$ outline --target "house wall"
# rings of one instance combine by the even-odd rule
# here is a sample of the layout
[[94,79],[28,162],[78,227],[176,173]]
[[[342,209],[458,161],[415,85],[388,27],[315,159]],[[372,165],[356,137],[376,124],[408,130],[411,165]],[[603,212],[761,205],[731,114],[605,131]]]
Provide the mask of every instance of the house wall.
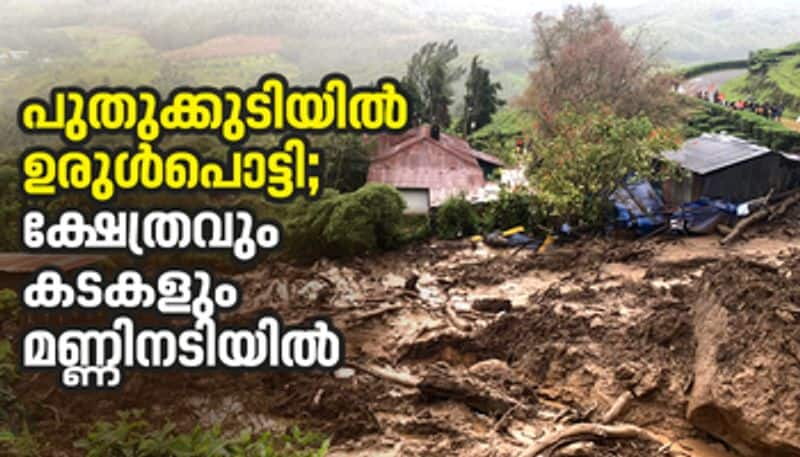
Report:
[[698,186],[699,194],[695,193],[696,198],[703,196],[714,198],[720,198],[737,203],[745,202],[768,194],[771,190],[776,193],[786,190],[785,172],[781,167],[781,156],[777,154],[767,154],[767,155],[734,165],[700,177],[700,182]]
[[426,139],[408,150],[380,160],[373,161],[370,167],[367,180],[371,182],[380,182],[392,185],[399,189],[429,189],[429,204],[435,206],[441,204],[447,197],[461,193],[468,193],[483,186],[486,182],[483,175],[483,171],[474,158],[465,159],[445,150],[438,145],[435,140]]

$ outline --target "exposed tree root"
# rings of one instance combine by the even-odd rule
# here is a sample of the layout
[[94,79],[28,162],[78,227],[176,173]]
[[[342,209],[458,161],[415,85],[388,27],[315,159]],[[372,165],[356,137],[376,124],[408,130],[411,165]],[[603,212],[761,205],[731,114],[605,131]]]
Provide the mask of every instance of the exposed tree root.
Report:
[[523,451],[518,457],[535,457],[545,452],[574,442],[601,439],[638,439],[655,443],[662,447],[664,443],[658,436],[647,430],[637,426],[628,424],[609,425],[594,423],[582,423],[568,426],[545,436]]

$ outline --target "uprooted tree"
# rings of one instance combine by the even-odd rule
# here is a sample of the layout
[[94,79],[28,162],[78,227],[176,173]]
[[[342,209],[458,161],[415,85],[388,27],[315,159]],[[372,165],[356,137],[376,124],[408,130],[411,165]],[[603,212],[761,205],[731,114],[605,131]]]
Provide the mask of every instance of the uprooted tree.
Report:
[[671,91],[672,77],[660,71],[657,46],[650,50],[644,43],[645,34],[641,30],[627,39],[622,28],[614,24],[602,6],[589,7],[569,6],[559,19],[538,13],[533,19],[535,69],[530,75],[530,84],[520,101],[523,107],[539,115],[542,129],[548,129],[555,114],[568,106],[580,111],[588,111],[599,105],[608,106],[615,114],[626,117],[644,115],[660,125],[672,119],[677,112],[677,100]]

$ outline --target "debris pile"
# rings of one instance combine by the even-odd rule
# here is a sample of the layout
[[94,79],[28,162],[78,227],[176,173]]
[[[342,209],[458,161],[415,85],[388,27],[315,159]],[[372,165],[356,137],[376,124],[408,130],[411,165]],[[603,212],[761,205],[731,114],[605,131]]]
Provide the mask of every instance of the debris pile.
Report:
[[733,446],[743,455],[800,456],[800,325],[800,284],[796,281],[800,274],[800,252],[794,251],[787,256],[786,262],[777,265],[738,260],[729,260],[715,265],[706,272],[702,294],[696,299],[693,307],[694,329],[698,342],[695,364],[695,380],[688,411],[689,420],[697,427],[714,435]]
[[654,237],[632,241],[587,237],[537,253],[496,248],[468,241],[427,243],[373,257],[343,261],[323,261],[307,267],[268,262],[235,278],[243,286],[243,306],[220,317],[232,321],[250,322],[254,316],[272,310],[292,325],[323,313],[346,335],[347,366],[334,373],[132,373],[122,392],[78,393],[53,389],[54,377],[22,374],[20,396],[32,399],[32,407],[59,449],[68,449],[85,424],[85,405],[91,402],[97,420],[112,418],[118,409],[143,409],[148,416],[174,421],[180,429],[219,424],[226,430],[278,430],[297,424],[331,435],[333,457],[382,456],[633,456],[671,454],[695,457],[732,456],[717,440],[745,455],[798,455],[800,422],[800,338],[799,239],[793,235],[799,217],[796,205],[769,224],[754,224],[737,243],[721,246],[717,236],[680,238]]

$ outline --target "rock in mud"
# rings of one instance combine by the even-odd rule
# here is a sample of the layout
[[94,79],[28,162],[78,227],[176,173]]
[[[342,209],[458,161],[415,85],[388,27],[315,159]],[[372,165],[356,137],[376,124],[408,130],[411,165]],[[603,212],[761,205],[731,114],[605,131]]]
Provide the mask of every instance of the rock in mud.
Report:
[[[800,360],[785,348],[800,342],[800,328],[780,318],[776,311],[792,312],[800,301],[800,285],[775,271],[751,263],[729,260],[714,266],[705,274],[702,291],[694,305],[693,322],[696,345],[693,388],[688,408],[688,418],[692,424],[724,441],[745,456],[800,456]],[[796,274],[800,269],[800,261],[796,260],[789,266]]]

